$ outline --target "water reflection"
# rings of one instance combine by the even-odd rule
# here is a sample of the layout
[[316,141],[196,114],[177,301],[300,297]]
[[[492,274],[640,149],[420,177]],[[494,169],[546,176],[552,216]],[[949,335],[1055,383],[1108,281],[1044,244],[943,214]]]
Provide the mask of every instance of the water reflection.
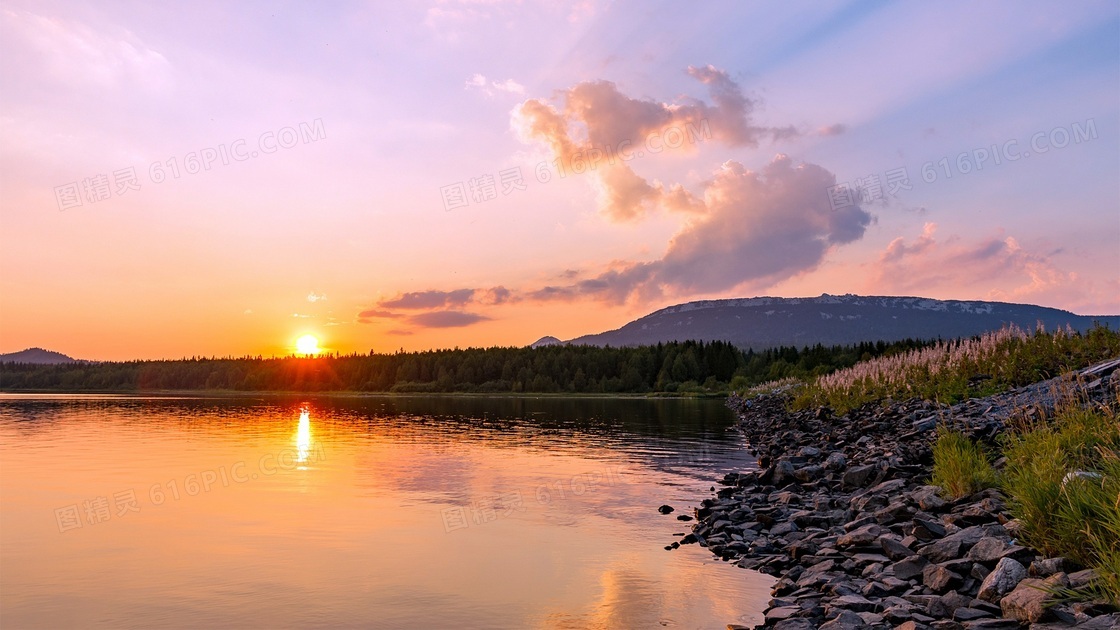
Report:
[[[759,622],[773,579],[726,565],[694,545],[668,553],[661,548],[688,526],[656,512],[666,502],[686,513],[727,470],[741,470],[748,459],[720,401],[659,400],[296,398],[7,400],[0,395],[0,627],[215,627],[312,626],[397,628],[442,627],[533,629],[723,628]],[[83,525],[60,532],[57,509],[76,508]],[[104,496],[112,510],[96,519],[84,507]],[[135,510],[121,510],[120,496],[136,497]],[[505,511],[490,501],[495,497],[515,497]],[[449,527],[448,513],[465,516]],[[100,579],[111,566],[115,580]]]
[[297,454],[297,463],[306,463],[311,447],[310,410],[305,407],[301,409],[298,427],[296,436]]

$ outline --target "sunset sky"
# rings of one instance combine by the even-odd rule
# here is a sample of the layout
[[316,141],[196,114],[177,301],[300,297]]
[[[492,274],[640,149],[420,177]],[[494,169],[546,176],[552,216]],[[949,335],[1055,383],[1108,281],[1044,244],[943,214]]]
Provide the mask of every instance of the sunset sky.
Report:
[[877,2],[713,3],[457,0],[429,2],[227,3],[8,2],[0,6],[0,353],[37,346],[95,360],[291,353],[299,336],[312,333],[326,350],[343,352],[527,344],[546,334],[565,339],[614,328],[664,306],[697,299],[853,293],[1027,302],[1089,314],[1120,314],[1120,6],[1115,2],[881,3]]

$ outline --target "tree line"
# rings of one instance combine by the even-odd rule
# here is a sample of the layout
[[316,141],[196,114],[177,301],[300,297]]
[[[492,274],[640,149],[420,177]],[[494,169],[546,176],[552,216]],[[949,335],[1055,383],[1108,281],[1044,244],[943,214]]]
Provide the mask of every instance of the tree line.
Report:
[[328,391],[425,393],[448,392],[509,393],[717,393],[791,376],[804,378],[831,372],[869,358],[892,354],[923,346],[930,342],[908,339],[897,343],[868,342],[847,346],[778,347],[759,351],[743,350],[725,341],[685,341],[633,347],[564,346],[475,348],[404,352],[273,358],[252,357],[57,364],[53,365],[6,363],[0,366],[0,389],[8,391],[126,391],[177,390],[286,391],[305,392]]

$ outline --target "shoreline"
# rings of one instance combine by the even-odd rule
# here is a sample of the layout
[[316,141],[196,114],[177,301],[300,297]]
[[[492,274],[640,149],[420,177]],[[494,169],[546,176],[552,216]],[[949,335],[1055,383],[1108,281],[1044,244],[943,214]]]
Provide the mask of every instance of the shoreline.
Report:
[[[1016,540],[1017,527],[999,490],[989,489],[955,501],[944,499],[929,481],[932,471],[932,446],[939,423],[961,431],[980,442],[993,444],[1017,409],[1039,414],[1058,402],[1060,377],[1001,394],[949,406],[918,400],[872,403],[835,418],[828,408],[788,412],[782,395],[768,395],[749,400],[728,398],[753,455],[758,455],[758,470],[727,474],[714,498],[704,499],[696,510],[691,532],[666,549],[697,543],[724,560],[777,577],[761,628],[788,630],[867,628],[938,629],[1053,628],[1120,629],[1120,613],[1112,606],[1082,602],[1048,603],[1046,589],[1082,587],[1094,578],[1093,572],[1064,558],[1047,558]],[[1120,361],[1112,361],[1079,371],[1082,381],[1076,393],[1090,400],[1116,400],[1120,389]]]
[[90,395],[132,397],[162,397],[173,396],[187,398],[294,397],[353,398],[523,398],[527,399],[544,398],[567,399],[635,399],[656,400],[661,399],[680,400],[728,398],[726,393],[697,394],[650,393],[599,393],[527,392],[403,392],[321,391],[317,392],[264,390],[244,391],[232,390],[20,390],[0,389],[0,395],[47,396]]

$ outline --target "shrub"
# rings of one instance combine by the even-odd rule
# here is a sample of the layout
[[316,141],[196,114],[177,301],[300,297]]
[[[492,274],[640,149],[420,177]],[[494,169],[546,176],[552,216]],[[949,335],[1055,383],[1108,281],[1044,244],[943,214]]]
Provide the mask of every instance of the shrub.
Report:
[[949,498],[958,499],[996,485],[996,474],[983,448],[962,433],[939,427],[937,439],[933,447],[933,462],[932,483],[940,487]]
[[1021,538],[1028,544],[1049,555],[1062,555],[1097,569],[1100,578],[1094,587],[1098,593],[1115,604],[1120,602],[1120,419],[1114,411],[1071,409],[1060,412],[1053,421],[1036,423],[1032,428],[1009,435],[1005,440],[1007,463],[1002,482],[1012,512],[1022,525]]

